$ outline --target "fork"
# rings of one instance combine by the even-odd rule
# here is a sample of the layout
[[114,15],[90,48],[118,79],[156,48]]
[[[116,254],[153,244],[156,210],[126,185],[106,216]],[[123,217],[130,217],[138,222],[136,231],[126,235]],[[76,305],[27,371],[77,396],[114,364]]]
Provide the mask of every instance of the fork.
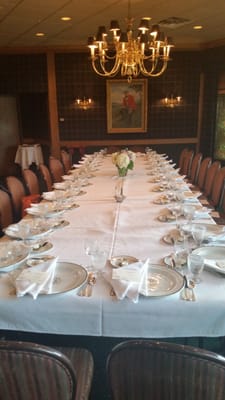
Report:
[[190,301],[196,301],[196,299],[194,291],[194,286],[195,286],[193,281],[188,282],[186,275],[184,275],[184,279],[185,283],[184,287],[180,294],[180,298],[183,300]]
[[96,282],[96,278],[93,272],[90,272],[88,275],[88,277],[86,285],[82,288],[78,294],[79,296],[84,297],[91,297],[92,295],[92,288],[93,286]]

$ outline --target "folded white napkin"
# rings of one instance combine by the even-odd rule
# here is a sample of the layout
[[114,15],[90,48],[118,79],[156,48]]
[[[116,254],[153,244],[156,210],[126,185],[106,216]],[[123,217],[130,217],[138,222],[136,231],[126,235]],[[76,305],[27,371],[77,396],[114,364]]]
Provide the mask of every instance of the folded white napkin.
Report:
[[191,203],[199,203],[198,198],[201,194],[201,192],[198,192],[194,193],[186,191],[186,192],[183,193],[184,197],[184,202]]
[[209,235],[207,239],[210,241],[217,241],[215,242],[223,241],[221,242],[225,241],[225,232],[224,232],[220,234],[210,235]]
[[54,278],[55,268],[58,257],[54,257],[49,260],[32,267],[24,269],[15,279],[14,284],[16,289],[16,293],[18,297],[24,296],[26,294],[30,294],[35,300],[41,292],[46,294],[51,293],[53,280]]
[[195,211],[194,218],[199,219],[209,218],[209,214],[211,210],[203,210],[201,211]]
[[225,271],[225,261],[221,259],[216,260],[208,259],[204,259],[204,264],[207,266],[214,268],[219,268]]
[[108,272],[104,274],[105,279],[110,283],[118,299],[122,300],[126,297],[135,303],[137,303],[139,299],[139,291],[142,286],[148,270],[149,260],[148,258],[145,262],[140,261],[117,269],[113,269]]

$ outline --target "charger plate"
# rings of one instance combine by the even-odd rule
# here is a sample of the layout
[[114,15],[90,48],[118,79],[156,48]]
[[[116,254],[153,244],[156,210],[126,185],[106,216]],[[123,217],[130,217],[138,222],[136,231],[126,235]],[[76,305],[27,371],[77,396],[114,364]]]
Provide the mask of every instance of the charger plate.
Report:
[[184,283],[184,279],[182,275],[174,269],[167,267],[159,265],[149,265],[147,274],[147,278],[144,282],[140,290],[140,294],[141,294],[147,297],[161,297],[165,296],[172,295],[180,291],[183,287]]

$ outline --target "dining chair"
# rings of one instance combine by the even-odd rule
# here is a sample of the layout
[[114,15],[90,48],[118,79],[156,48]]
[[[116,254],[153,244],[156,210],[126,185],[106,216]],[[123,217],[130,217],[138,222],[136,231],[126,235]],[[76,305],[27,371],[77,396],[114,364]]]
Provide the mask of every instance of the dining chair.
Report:
[[22,172],[24,180],[26,184],[29,191],[29,194],[40,194],[40,189],[38,179],[36,175],[32,170],[28,169],[24,169]]
[[62,176],[64,175],[64,171],[62,162],[58,159],[52,156],[50,156],[49,159],[49,167],[53,180],[54,183],[63,181],[62,180]]
[[193,150],[189,150],[184,153],[184,157],[182,165],[180,172],[182,175],[186,175],[188,177],[190,176],[190,172],[192,161],[194,156],[194,152]]
[[110,392],[113,400],[188,400],[224,400],[225,392],[225,358],[215,353],[185,345],[146,340],[128,340],[114,347],[108,357],[107,362],[107,375]]
[[34,343],[17,341],[6,341],[2,340],[0,343],[0,400],[87,400],[90,393],[93,375],[93,359],[92,355],[88,350],[81,348],[65,348],[65,351]]
[[194,155],[194,156],[191,164],[189,180],[192,184],[196,184],[196,183],[198,176],[200,166],[203,155],[199,152]]
[[199,169],[198,177],[197,178],[195,188],[192,189],[195,190],[193,189],[199,190],[203,190],[205,182],[206,175],[207,171],[210,166],[212,162],[212,158],[210,157],[205,157],[201,162]]
[[185,155],[188,151],[188,148],[186,147],[184,148],[183,148],[179,156],[178,165],[179,170],[180,168],[180,172],[182,175],[183,164]]
[[3,234],[2,229],[6,228],[9,225],[13,223],[13,214],[12,201],[10,197],[10,195],[7,191],[0,189],[0,221],[1,235]]
[[62,149],[61,152],[61,159],[64,169],[65,174],[66,174],[71,170],[72,166],[71,156],[70,155],[66,150]]
[[15,222],[17,222],[21,219],[22,215],[22,200],[24,196],[25,198],[26,193],[25,188],[21,180],[18,178],[14,176],[7,176],[6,179],[6,184],[8,189],[11,194],[13,207],[13,218]]
[[221,167],[221,162],[219,161],[214,161],[209,167],[206,171],[205,181],[204,184],[203,189],[203,193],[206,198],[209,198],[211,194],[213,184],[215,177],[217,173]]
[[48,168],[45,164],[41,164],[40,163],[39,168],[40,175],[44,183],[43,187],[44,186],[45,186],[43,191],[52,191],[53,185],[52,177],[51,176],[50,172]]
[[209,202],[215,209],[219,209],[222,199],[222,195],[225,188],[225,166],[218,170],[216,174],[213,182],[211,194],[209,198]]

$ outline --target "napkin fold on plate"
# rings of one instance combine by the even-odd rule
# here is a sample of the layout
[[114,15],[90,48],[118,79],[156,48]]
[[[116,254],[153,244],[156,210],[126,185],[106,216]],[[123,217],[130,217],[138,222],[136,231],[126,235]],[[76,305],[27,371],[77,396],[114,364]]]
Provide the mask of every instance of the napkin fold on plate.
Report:
[[207,239],[211,242],[211,241],[214,242],[214,241],[217,242],[221,242],[219,241],[224,242],[225,240],[225,232],[220,233],[222,234],[214,234],[208,235]]
[[221,259],[216,260],[215,258],[215,260],[211,259],[206,259],[205,257],[204,262],[204,264],[209,267],[216,268],[214,267],[219,268],[225,272],[225,261]]
[[139,261],[120,268],[116,269],[115,268],[104,274],[105,279],[109,282],[113,289],[118,299],[122,300],[126,297],[135,303],[137,303],[139,299],[139,292],[147,276],[149,263],[149,259],[143,262]]
[[194,216],[195,219],[203,219],[207,218],[205,219],[209,218],[209,213],[212,211],[209,209],[205,209],[201,210],[198,211],[198,210],[195,211]]
[[32,267],[23,269],[15,278],[13,283],[16,289],[16,294],[18,298],[26,294],[30,294],[35,300],[40,293],[48,294],[52,292],[52,287],[55,271],[56,264],[58,257],[52,257],[51,259],[40,263]]

